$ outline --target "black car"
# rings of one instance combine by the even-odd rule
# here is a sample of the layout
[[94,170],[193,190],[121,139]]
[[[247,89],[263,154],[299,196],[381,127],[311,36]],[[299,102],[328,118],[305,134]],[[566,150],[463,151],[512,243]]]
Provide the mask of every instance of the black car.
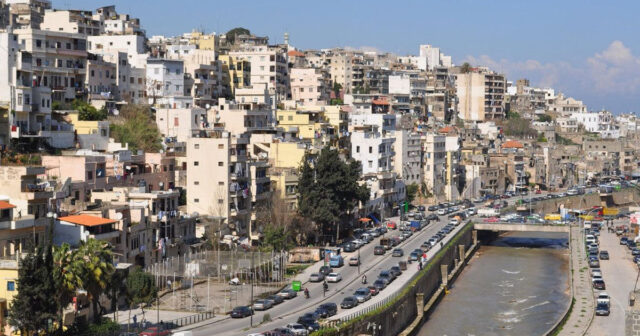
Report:
[[605,282],[602,280],[594,280],[593,283],[593,288],[600,290],[604,290],[606,289]]
[[604,250],[601,250],[600,253],[600,259],[603,260],[609,260],[609,255],[608,251]]
[[598,303],[596,308],[595,312],[597,316],[608,316],[610,313],[610,309],[608,304],[604,303]]
[[242,318],[253,315],[253,310],[251,307],[245,306],[240,306],[233,308],[231,314],[230,314],[232,318]]
[[435,205],[431,206],[429,206],[428,209],[428,211],[432,211],[430,212],[436,211],[440,208],[439,207]]
[[426,218],[430,221],[435,221],[439,220],[439,216],[436,214],[431,214]]
[[385,246],[377,245],[379,246],[375,246],[374,251],[374,255],[384,255],[386,251],[387,250],[383,247]]
[[378,278],[386,280],[388,283],[392,282],[395,278],[393,274],[389,271],[381,271],[378,277]]
[[355,250],[355,246],[353,244],[349,243],[345,243],[343,246],[343,251],[346,252],[354,252]]
[[302,325],[310,331],[315,331],[319,329],[320,329],[320,325],[317,322],[317,321],[311,318],[300,317],[296,322]]
[[395,257],[402,257],[404,254],[403,250],[399,248],[397,248],[393,250],[392,256]]
[[353,296],[349,296],[344,298],[340,305],[342,309],[349,309],[357,306],[358,304],[358,300],[354,297]]
[[374,281],[373,286],[377,288],[380,292],[381,291],[388,285],[388,281],[384,279],[376,279],[378,280]]
[[319,274],[320,273],[326,276],[327,275],[333,272],[333,269],[329,266],[321,266],[319,270]]
[[621,238],[620,239],[620,245],[626,245],[628,243],[628,239],[627,237],[623,237]]
[[272,295],[268,297],[267,296],[267,300],[269,300],[273,302],[273,305],[276,305],[282,303],[284,300],[284,298],[278,295]]
[[422,205],[420,205],[417,207],[418,211],[422,211],[423,212],[425,211],[425,207]]
[[392,273],[397,277],[398,276],[402,274],[402,271],[399,266],[393,266],[388,270]]
[[337,304],[330,302],[326,303],[324,303],[319,306],[318,307],[316,311],[321,310],[325,312],[326,312],[326,316],[320,315],[320,316],[324,318],[332,316],[336,314],[337,312]]

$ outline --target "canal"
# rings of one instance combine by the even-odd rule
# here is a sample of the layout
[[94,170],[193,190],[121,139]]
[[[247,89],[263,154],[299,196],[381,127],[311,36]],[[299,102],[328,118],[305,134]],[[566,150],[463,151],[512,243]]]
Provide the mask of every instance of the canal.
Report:
[[558,321],[570,303],[569,284],[569,256],[567,235],[562,233],[547,233],[516,232],[503,234],[487,245],[482,246],[454,283],[449,294],[444,297],[419,331],[418,335],[466,336],[497,335],[542,335]]

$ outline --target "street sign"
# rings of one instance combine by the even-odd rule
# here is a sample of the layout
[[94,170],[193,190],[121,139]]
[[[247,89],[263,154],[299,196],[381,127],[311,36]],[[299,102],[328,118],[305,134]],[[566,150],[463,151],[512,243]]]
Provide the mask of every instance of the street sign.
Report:
[[618,213],[618,209],[610,208],[603,208],[603,215],[607,216],[611,216],[619,214]]

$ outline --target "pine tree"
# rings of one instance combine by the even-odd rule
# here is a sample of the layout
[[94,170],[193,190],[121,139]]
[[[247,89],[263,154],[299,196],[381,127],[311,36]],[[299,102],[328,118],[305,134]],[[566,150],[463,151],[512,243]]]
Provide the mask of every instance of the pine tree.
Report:
[[55,282],[51,281],[53,274],[53,258],[51,248],[52,247],[48,246],[43,249],[39,247],[36,252],[28,255],[22,259],[20,267],[18,271],[18,293],[14,298],[9,310],[9,324],[21,331],[21,334],[27,334],[41,330],[45,330],[49,327],[49,322],[56,320],[57,304],[54,298],[56,293]]

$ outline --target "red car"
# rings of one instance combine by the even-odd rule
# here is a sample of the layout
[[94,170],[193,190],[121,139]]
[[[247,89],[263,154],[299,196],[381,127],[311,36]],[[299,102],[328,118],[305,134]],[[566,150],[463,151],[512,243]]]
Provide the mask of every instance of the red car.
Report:
[[170,334],[171,334],[169,330],[159,330],[159,328],[157,327],[151,327],[149,328],[148,328],[139,334],[141,336],[170,336]]
[[535,194],[541,194],[541,190],[539,189],[538,188],[535,192]]
[[387,224],[386,224],[388,229],[390,229],[394,230],[398,227],[397,226],[395,222],[387,222]]
[[484,222],[489,223],[495,223],[499,221],[499,218],[495,217],[492,217],[484,219]]

